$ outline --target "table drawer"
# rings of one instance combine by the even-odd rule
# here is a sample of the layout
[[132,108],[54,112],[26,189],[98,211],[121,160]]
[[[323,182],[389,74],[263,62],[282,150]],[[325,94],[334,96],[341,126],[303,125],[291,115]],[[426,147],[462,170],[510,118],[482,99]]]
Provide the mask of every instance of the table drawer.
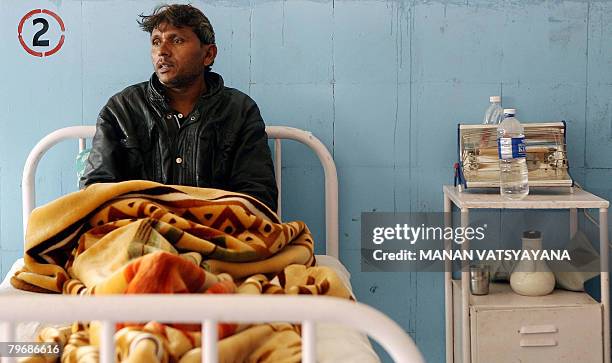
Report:
[[601,306],[597,304],[573,307],[521,308],[502,310],[472,308],[470,313],[471,317],[471,333],[472,359],[473,363],[537,362],[572,363],[580,362],[589,363],[598,363],[603,361]]

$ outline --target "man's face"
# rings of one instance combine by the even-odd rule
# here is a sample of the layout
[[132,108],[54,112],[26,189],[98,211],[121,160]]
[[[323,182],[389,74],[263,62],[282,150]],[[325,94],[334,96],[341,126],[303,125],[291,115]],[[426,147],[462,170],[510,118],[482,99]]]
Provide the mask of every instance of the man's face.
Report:
[[151,35],[151,56],[155,72],[162,84],[168,87],[177,88],[183,88],[192,84],[198,77],[202,77],[205,67],[213,63],[216,52],[216,46],[202,44],[197,36],[190,27],[176,27],[170,24],[162,23],[158,28],[154,29]]

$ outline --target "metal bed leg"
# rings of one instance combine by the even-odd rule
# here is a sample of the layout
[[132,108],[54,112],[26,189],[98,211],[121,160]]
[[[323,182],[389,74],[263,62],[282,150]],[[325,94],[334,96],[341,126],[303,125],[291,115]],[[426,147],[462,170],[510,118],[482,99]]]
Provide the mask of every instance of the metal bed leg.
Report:
[[[5,322],[1,324],[1,340],[4,342],[14,342],[15,340],[15,324],[11,322]],[[16,359],[13,357],[6,357],[1,360],[3,362],[11,363],[16,362]]]
[[86,148],[86,138],[79,138],[79,152],[81,152],[85,150]]
[[202,326],[202,342],[201,346],[202,354],[202,363],[218,363],[218,331],[217,322],[213,320],[206,320]]
[[315,326],[315,322],[306,320],[302,322],[302,363],[316,363],[316,352],[315,345],[316,337]]
[[115,347],[114,338],[114,322],[108,321],[106,320],[101,322],[101,338],[99,354],[100,354],[100,363],[114,363],[115,359],[114,354]]
[[277,214],[279,218],[281,218],[282,206],[282,181],[281,177],[282,171],[282,156],[281,139],[276,138],[278,139],[274,139],[274,163],[275,175],[277,186],[278,191],[277,204]]
[[14,331],[15,333],[15,327],[13,323],[11,322],[3,322],[1,325],[2,332],[1,330],[2,341],[6,342],[10,342],[15,341],[15,336]]

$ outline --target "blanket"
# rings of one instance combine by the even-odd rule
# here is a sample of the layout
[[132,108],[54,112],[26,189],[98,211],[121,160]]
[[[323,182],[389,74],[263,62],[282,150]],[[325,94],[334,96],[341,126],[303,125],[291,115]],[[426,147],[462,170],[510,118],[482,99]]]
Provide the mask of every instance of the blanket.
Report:
[[[303,222],[282,223],[274,212],[251,196],[214,189],[164,185],[148,181],[129,181],[118,183],[93,184],[85,189],[62,197],[33,211],[27,228],[24,267],[12,277],[11,282],[16,288],[37,292],[82,295],[157,293],[310,294],[351,298],[351,294],[332,269],[315,266],[312,235]],[[174,324],[155,322],[140,324],[126,322],[118,325],[115,337],[117,356],[121,362],[200,362],[200,324]],[[224,323],[218,326],[220,362],[300,362],[300,326],[283,323],[246,325]],[[48,327],[39,333],[39,341],[63,344],[61,362],[82,362],[97,361],[99,326],[96,321],[87,323],[77,322],[69,327]],[[54,357],[30,357],[26,362],[53,361]]]

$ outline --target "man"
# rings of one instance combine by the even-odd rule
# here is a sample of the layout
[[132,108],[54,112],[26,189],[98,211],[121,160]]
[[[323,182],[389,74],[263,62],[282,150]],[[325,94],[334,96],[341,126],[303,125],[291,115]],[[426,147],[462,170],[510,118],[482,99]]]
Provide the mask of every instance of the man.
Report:
[[190,5],[165,5],[156,8],[152,15],[141,15],[140,27],[151,35],[151,56],[155,72],[149,81],[131,86],[112,97],[99,114],[92,148],[81,183],[82,187],[99,182],[115,182],[134,179],[151,180],[164,183],[216,188],[248,194],[258,199],[275,211],[277,202],[277,187],[264,123],[254,101],[239,91],[224,86],[222,77],[210,70],[217,53],[213,29],[208,19],[201,11]]

